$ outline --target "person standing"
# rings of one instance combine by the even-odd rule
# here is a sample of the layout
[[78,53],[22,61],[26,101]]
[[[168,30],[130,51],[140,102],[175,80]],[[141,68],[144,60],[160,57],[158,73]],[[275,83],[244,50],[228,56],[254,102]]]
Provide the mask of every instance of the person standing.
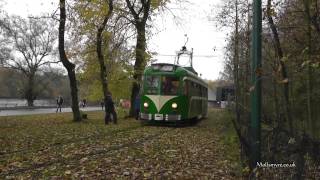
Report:
[[83,106],[83,108],[86,107],[87,103],[86,99],[84,99],[82,100]]
[[140,107],[140,95],[141,94],[137,95],[134,103],[135,117],[136,121],[137,120],[139,119]]
[[108,123],[111,119],[112,116],[112,120],[114,124],[117,124],[117,114],[115,110],[114,103],[111,96],[111,93],[109,93],[106,98],[106,111],[105,124],[109,124]]
[[61,111],[62,105],[64,100],[63,100],[62,96],[58,96],[57,100],[56,98],[57,107],[56,112],[57,113],[59,109],[61,113]]
[[100,104],[103,111],[104,108],[104,101],[102,100],[101,99]]

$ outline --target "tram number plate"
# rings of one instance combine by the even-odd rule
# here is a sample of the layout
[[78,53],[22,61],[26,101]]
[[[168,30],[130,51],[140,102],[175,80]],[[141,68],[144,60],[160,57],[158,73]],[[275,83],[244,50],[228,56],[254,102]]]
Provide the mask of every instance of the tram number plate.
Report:
[[163,120],[163,114],[155,114],[155,118],[154,116],[155,120]]

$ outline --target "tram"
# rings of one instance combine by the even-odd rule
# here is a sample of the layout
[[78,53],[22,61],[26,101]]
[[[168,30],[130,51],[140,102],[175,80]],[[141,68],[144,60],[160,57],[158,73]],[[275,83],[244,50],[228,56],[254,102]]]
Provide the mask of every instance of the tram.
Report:
[[[193,51],[188,51],[184,45],[181,50],[177,52],[177,57],[174,64],[164,63],[158,63],[152,64],[146,68],[143,75],[142,88],[140,94],[140,112],[139,116],[140,120],[147,121],[176,122],[181,121],[179,122],[196,119],[200,119],[207,116],[208,102],[208,90],[207,83],[202,80],[192,66]],[[179,66],[179,59],[181,55],[189,55],[190,59],[190,66]]]

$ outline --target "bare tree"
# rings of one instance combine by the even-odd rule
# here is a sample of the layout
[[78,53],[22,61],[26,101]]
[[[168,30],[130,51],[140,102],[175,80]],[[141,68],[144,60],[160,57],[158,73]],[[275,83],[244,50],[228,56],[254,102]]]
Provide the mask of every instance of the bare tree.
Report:
[[283,89],[283,93],[285,102],[284,104],[286,113],[286,117],[289,124],[291,134],[293,134],[293,124],[291,114],[290,104],[289,93],[289,83],[287,69],[285,64],[283,60],[284,56],[283,50],[282,50],[279,36],[277,28],[273,20],[272,13],[272,0],[268,0],[267,5],[267,12],[266,14],[268,19],[268,23],[272,32],[272,33],[274,40],[274,45],[275,51],[277,54],[277,60],[281,71],[282,81],[284,85]]
[[27,80],[25,84],[24,91],[24,98],[26,98],[29,106],[33,106],[33,101],[37,98],[37,93],[34,87],[37,83],[35,78],[36,74],[41,67],[53,62],[55,58],[49,58],[49,56],[53,51],[55,42],[57,38],[57,33],[52,27],[54,26],[53,22],[49,20],[28,18],[30,19],[24,19],[20,17],[16,16],[6,16],[0,19],[1,34],[3,38],[1,49],[4,54],[1,55],[1,59],[2,63],[6,66],[17,70],[23,73]]
[[[151,0],[141,0],[137,2],[135,1],[126,0],[127,7],[132,17],[130,20],[134,25],[136,29],[137,33],[136,47],[135,51],[136,55],[136,59],[134,65],[134,74],[133,76],[134,80],[132,85],[131,96],[131,105],[132,103],[133,105],[140,88],[139,84],[141,80],[144,69],[147,63],[145,54],[146,52],[146,26],[148,18],[149,17],[151,8],[150,9],[151,4]],[[135,107],[131,106],[129,115],[134,117],[134,108]]]
[[65,48],[64,35],[65,31],[66,15],[66,5],[65,0],[59,0],[60,10],[59,32],[59,51],[60,59],[66,69],[67,70],[70,83],[72,102],[73,120],[76,121],[81,121],[82,119],[79,108],[78,99],[78,93],[77,82],[75,72],[75,65],[69,61],[66,55]]

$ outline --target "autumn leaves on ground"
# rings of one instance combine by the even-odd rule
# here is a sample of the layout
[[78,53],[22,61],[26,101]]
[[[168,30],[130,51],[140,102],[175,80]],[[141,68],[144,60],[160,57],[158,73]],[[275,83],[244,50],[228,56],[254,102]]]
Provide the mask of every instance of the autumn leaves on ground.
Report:
[[197,124],[180,127],[149,125],[144,125],[135,120],[120,118],[118,125],[105,126],[102,120],[103,112],[94,112],[88,113],[89,119],[84,122],[78,123],[71,122],[72,117],[70,113],[16,117],[1,117],[0,122],[0,179],[33,178],[71,178],[76,179],[80,178],[91,179],[101,178],[112,179],[127,179],[160,178],[197,179],[201,178],[210,179],[234,179],[238,176],[236,170],[236,163],[231,162],[236,155],[230,154],[230,147],[237,154],[237,143],[227,144],[219,120],[225,113],[221,110],[210,110],[209,118],[201,121]]

